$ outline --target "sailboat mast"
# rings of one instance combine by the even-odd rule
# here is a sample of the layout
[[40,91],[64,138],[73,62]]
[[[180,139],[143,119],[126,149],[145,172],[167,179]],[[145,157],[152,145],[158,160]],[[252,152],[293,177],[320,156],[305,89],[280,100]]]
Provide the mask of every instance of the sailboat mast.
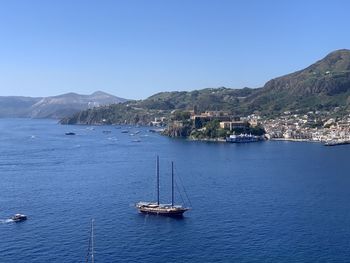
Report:
[[160,202],[159,187],[159,156],[157,156],[157,202],[158,206]]
[[174,206],[174,165],[172,161],[172,201],[171,205]]
[[93,230],[94,232],[93,226],[94,228],[94,219],[92,219],[91,226],[91,262],[94,263],[94,234]]

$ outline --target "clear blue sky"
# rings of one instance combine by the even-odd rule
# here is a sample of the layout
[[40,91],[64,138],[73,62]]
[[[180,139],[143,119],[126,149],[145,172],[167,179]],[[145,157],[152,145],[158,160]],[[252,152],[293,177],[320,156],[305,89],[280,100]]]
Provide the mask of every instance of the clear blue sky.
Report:
[[122,1],[114,0],[59,0],[55,1],[41,0],[12,0],[0,2],[0,95],[48,96],[71,92],[86,94],[101,90],[126,98],[144,98],[161,91],[188,90],[224,86],[233,88],[252,87],[260,87],[270,79],[306,67],[335,49],[350,48],[350,36],[349,32],[350,20],[350,1],[319,1],[227,0],[158,0],[126,0]]

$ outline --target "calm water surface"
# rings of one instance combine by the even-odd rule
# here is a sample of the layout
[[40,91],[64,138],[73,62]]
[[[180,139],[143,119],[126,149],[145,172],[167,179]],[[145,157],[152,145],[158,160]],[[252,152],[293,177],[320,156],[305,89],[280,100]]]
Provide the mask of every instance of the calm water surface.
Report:
[[[171,139],[147,132],[147,128],[131,128],[132,132],[140,130],[139,134],[131,136],[114,127],[96,127],[92,130],[85,126],[61,126],[50,120],[0,119],[0,262],[84,262],[88,245],[90,220],[95,219],[95,262],[350,262],[350,176],[349,172],[350,146],[326,147],[319,144],[278,142],[267,142],[241,145],[192,142]],[[170,202],[170,161],[175,161],[176,174],[180,175],[192,202],[193,209],[181,220],[154,216],[140,216],[131,205],[138,201],[155,199],[155,158],[158,153],[161,161],[161,197],[164,202]],[[16,212],[27,214],[30,219],[22,223],[13,223],[5,220]],[[65,136],[68,131],[76,132],[77,136]],[[112,133],[102,133],[108,129]],[[133,142],[137,138],[142,142]]]

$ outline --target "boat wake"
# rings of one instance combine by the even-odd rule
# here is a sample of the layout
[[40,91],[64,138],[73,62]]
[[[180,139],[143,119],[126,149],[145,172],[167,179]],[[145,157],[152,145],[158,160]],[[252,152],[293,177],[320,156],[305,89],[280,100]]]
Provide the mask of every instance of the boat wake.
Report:
[[14,222],[14,220],[10,219],[0,219],[0,224],[5,224]]

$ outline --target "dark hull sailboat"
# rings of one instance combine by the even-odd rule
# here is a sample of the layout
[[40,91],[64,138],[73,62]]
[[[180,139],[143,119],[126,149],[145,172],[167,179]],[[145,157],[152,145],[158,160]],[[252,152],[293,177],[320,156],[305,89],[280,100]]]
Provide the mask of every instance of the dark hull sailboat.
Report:
[[139,212],[145,214],[158,215],[162,216],[175,217],[182,217],[184,212],[188,211],[189,209],[188,207],[184,207],[181,205],[174,205],[174,176],[173,161],[172,164],[172,200],[171,204],[160,204],[159,199],[159,158],[157,155],[157,202],[139,202],[135,205]]
[[146,214],[151,214],[164,216],[175,217],[180,217],[184,215],[182,214],[188,210],[188,209],[181,206],[161,205],[163,204],[150,203],[140,202],[135,206],[138,208],[139,212]]

